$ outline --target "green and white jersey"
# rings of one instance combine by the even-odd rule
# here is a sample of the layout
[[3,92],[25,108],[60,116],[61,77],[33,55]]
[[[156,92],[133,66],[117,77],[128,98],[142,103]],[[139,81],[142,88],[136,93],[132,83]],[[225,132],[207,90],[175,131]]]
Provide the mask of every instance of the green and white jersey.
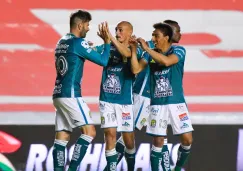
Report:
[[152,58],[147,52],[143,54],[143,59],[149,63],[150,70],[151,84],[150,91],[151,89],[151,105],[163,105],[170,104],[185,103],[183,88],[183,84],[184,64],[185,59],[186,51],[182,46],[176,46],[172,45],[170,48],[164,55],[168,56],[169,55],[174,54],[178,57],[179,61],[178,63],[167,67],[155,62]]
[[143,96],[149,98],[150,98],[150,76],[149,72],[150,72],[149,66],[148,65],[145,69],[137,74],[136,77],[133,88],[133,93],[135,93],[141,96]]
[[59,40],[56,46],[55,53],[55,60],[56,74],[57,74],[55,83],[55,87],[53,93],[53,98],[66,97],[66,98],[75,97],[81,97],[81,86],[80,86],[83,74],[84,63],[86,59],[91,61],[99,65],[104,66],[108,64],[110,48],[110,44],[105,44],[103,49],[103,53],[101,54],[97,52],[90,48],[87,42],[82,38],[75,37],[75,35],[68,33]]
[[[100,98],[99,96],[100,101],[101,101],[118,104],[125,105],[133,104],[132,88],[134,81],[135,75],[132,73],[131,68],[131,62],[130,58],[124,58],[119,52],[114,45],[111,45],[110,52],[110,58],[107,66],[103,68],[102,79],[100,87]],[[138,56],[141,56],[142,52],[142,51],[139,47],[137,50]],[[96,49],[99,52],[102,47],[98,46]]]
[[[149,98],[150,98],[150,75],[149,71],[150,73],[149,64],[145,69],[137,74],[136,77],[133,88],[133,93],[135,93],[141,96],[143,96]],[[148,46],[152,49],[154,48],[154,45],[152,41],[147,41]]]

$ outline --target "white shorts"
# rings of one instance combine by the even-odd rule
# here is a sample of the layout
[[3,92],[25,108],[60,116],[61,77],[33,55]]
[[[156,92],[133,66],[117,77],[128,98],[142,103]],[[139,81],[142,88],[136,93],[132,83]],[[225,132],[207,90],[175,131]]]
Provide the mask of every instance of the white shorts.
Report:
[[145,97],[134,93],[133,95],[134,101],[134,124],[137,129],[140,130],[142,129],[142,127],[147,125],[147,120],[149,116],[150,108],[150,98]]
[[59,98],[53,99],[53,103],[56,109],[56,114],[55,129],[56,131],[60,131],[64,130],[72,132],[72,129],[78,127],[85,125],[91,124],[95,124],[94,123],[91,117],[90,110],[86,103],[83,101],[82,97],[77,97],[79,98]]
[[181,103],[177,104],[159,105],[151,105],[149,118],[148,121],[147,129],[146,133],[158,136],[166,136],[166,132],[168,123],[170,120],[170,122],[173,132],[174,135],[178,135],[189,132],[193,131],[193,130],[187,107],[185,103]]
[[101,116],[101,128],[104,128],[117,127],[117,132],[130,132],[134,131],[133,116],[133,105],[123,105],[105,102],[104,101],[100,101],[99,105]]

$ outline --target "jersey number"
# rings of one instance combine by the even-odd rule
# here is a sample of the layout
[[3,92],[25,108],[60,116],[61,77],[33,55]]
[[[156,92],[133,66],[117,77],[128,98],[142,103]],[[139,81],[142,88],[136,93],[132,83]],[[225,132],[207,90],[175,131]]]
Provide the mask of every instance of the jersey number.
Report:
[[64,56],[59,56],[61,57],[57,58],[56,63],[56,68],[57,72],[63,76],[64,75],[65,75],[68,70],[68,65],[67,61]]

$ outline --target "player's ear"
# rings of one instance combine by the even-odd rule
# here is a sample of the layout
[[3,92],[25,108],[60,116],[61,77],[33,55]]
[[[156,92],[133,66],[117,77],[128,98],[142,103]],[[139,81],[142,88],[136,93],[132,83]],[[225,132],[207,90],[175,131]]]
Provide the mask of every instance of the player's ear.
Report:
[[167,42],[169,42],[169,36],[168,35],[164,37]]
[[81,31],[83,27],[83,23],[81,21],[78,25],[79,32],[80,31]]

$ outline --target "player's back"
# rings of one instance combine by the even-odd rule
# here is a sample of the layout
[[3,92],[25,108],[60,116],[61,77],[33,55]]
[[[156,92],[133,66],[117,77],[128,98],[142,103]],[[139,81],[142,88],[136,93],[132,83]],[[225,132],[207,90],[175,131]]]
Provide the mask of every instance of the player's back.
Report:
[[83,68],[85,60],[80,54],[79,52],[80,50],[80,46],[86,46],[85,42],[82,38],[78,38],[73,35],[74,34],[69,33],[62,37],[58,42],[56,46],[55,53],[55,62],[56,72],[57,76],[56,77],[55,86],[53,94],[53,98],[64,97],[81,97],[81,94],[80,83],[83,73]]

